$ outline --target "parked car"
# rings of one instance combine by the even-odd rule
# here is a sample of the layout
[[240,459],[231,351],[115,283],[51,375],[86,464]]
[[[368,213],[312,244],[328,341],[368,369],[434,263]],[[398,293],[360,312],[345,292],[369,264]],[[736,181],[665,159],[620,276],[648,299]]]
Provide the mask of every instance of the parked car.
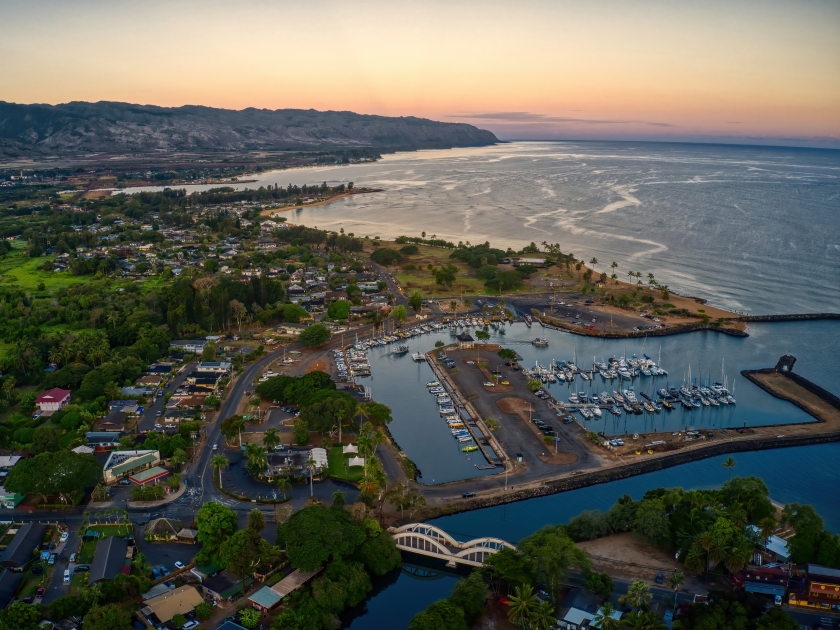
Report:
[[60,538],[60,542],[63,543],[67,542],[67,541],[69,538],[69,533],[67,532],[65,532],[61,534]]
[[73,570],[74,573],[84,573],[89,571],[91,566],[84,564],[75,567]]
[[126,486],[131,484],[131,483],[130,479],[126,478],[124,478],[119,481],[119,485]]
[[782,601],[783,603],[782,596],[777,594],[774,598],[774,605],[778,607],[782,606]]
[[152,568],[152,576],[153,580],[157,580],[161,578],[161,576],[160,571],[156,568]]
[[178,569],[184,569],[185,567],[185,565],[180,561],[176,561],[175,563],[175,567]]
[[161,565],[160,566],[159,568],[162,576],[165,576],[170,574],[170,572],[165,566]]
[[474,492],[465,492],[461,494],[463,498],[472,498],[476,496]]
[[48,561],[49,566],[50,565],[54,565],[56,561],[57,557],[57,555],[53,553],[52,555],[51,553]]
[[71,572],[68,568],[64,571],[63,578],[63,583],[66,584],[70,584],[71,578]]
[[76,553],[72,553],[69,559],[70,564],[71,563],[75,563],[77,558],[77,554]]
[[39,587],[36,592],[36,598],[43,598],[43,597],[45,593],[45,587]]
[[182,627],[183,630],[190,630],[199,626],[199,622],[194,620],[191,620],[184,624]]
[[654,581],[658,584],[662,584],[664,581],[664,576],[662,572],[658,572]]

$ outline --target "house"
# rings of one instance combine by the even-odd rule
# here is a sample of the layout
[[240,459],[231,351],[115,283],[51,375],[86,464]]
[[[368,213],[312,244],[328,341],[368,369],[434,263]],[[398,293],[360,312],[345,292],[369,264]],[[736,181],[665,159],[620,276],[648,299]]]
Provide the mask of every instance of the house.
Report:
[[0,507],[11,509],[17,507],[19,503],[23,500],[24,496],[23,494],[8,491],[2,486],[0,486]]
[[514,260],[513,265],[514,267],[525,266],[531,266],[541,268],[547,266],[545,258],[523,258],[525,257]]
[[228,362],[206,361],[208,362],[201,362],[195,367],[195,372],[202,373],[221,374],[225,374],[230,372],[232,364]]
[[[786,540],[774,534],[769,537],[766,541],[766,548],[767,554],[779,562],[786,563],[789,558],[788,544]],[[754,525],[750,525],[747,527],[760,536],[760,529]]]
[[125,429],[126,412],[121,411],[112,411],[99,422],[99,432],[113,432],[122,433]]
[[175,340],[170,343],[170,347],[188,353],[199,353],[203,351],[208,342],[205,340]]
[[0,457],[0,471],[4,471],[8,472],[12,468],[21,460],[21,456],[17,455],[4,455]]
[[86,432],[85,437],[88,445],[93,447],[98,452],[115,449],[119,447],[120,434],[112,432]]
[[88,586],[103,581],[112,579],[122,573],[129,573],[130,565],[128,545],[128,540],[120,537],[109,536],[98,541],[96,547],[88,579]]
[[191,612],[204,600],[195,587],[189,585],[185,585],[145,601],[140,611],[151,624],[156,627],[169,623],[175,615],[185,615]]
[[795,584],[791,581],[790,590],[788,601],[790,605],[822,608],[826,609],[836,605],[840,605],[840,570],[815,564],[808,564],[805,571],[805,575],[798,579]]
[[4,609],[10,604],[19,585],[23,577],[22,572],[15,572],[6,570],[0,574],[0,609]]
[[163,379],[163,377],[159,374],[147,374],[135,380],[135,385],[139,388],[155,388],[159,387]]
[[23,525],[18,529],[8,546],[0,555],[0,564],[8,569],[17,570],[21,570],[32,558],[33,554],[33,550],[39,547],[47,530],[47,526],[43,524],[30,522]]
[[232,601],[243,596],[247,587],[253,582],[253,578],[249,576],[243,579],[237,578],[225,570],[220,572],[213,576],[208,578],[202,582],[202,587],[205,593],[219,602]]
[[71,391],[56,388],[42,392],[36,399],[36,403],[41,411],[56,411],[70,403]]
[[456,336],[458,343],[458,347],[462,350],[466,349],[470,349],[474,347],[474,340],[470,334],[465,331]]
[[267,467],[266,476],[270,477],[274,477],[285,474],[291,471],[299,472],[303,471],[307,457],[306,451],[286,451],[284,452],[272,452],[267,455]]
[[298,569],[288,575],[273,586],[265,586],[249,596],[249,601],[255,609],[265,612],[268,612],[278,604],[282,599],[302,586],[320,572],[321,568],[311,572],[305,572]]
[[112,400],[108,402],[108,407],[109,411],[122,411],[124,407],[131,407],[137,405],[136,400],[126,399],[120,399],[118,400]]
[[152,467],[161,462],[159,451],[155,450],[116,450],[111,452],[103,468],[103,479],[106,484],[114,483],[121,479],[133,474]]
[[790,577],[788,571],[775,567],[749,566],[735,575],[731,579],[737,584],[743,586],[744,590],[748,592],[768,595],[774,597],[784,597]]
[[[557,616],[557,622],[556,627],[565,630],[580,630],[589,628],[597,612],[599,605],[599,598],[591,591],[584,588],[572,588],[561,603]],[[612,615],[617,621],[621,616],[623,611],[617,610]]]

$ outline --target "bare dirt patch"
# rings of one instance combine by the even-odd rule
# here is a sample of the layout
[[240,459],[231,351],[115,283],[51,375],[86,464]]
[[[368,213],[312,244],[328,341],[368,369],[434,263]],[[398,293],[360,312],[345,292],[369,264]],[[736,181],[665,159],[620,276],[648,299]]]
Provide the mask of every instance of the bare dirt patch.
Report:
[[806,407],[808,412],[827,423],[835,430],[840,425],[840,411],[818,396],[807,390],[791,379],[780,373],[763,374],[759,373],[752,373],[753,377],[768,387],[781,398],[796,402]]
[[311,363],[305,368],[305,372],[308,373],[315,371],[327,372],[327,364],[322,360],[318,360]]
[[527,413],[531,407],[530,403],[518,397],[507,397],[496,400],[496,404],[502,412],[510,414],[518,414],[521,412]]
[[590,554],[594,570],[601,572],[608,572],[611,576],[629,580],[641,580],[653,586],[657,572],[662,571],[667,578],[675,569],[685,572],[685,580],[680,590],[705,594],[706,586],[698,576],[686,571],[684,567],[675,560],[672,554],[650,543],[635,533],[622,533],[590,541],[577,543],[577,546]]

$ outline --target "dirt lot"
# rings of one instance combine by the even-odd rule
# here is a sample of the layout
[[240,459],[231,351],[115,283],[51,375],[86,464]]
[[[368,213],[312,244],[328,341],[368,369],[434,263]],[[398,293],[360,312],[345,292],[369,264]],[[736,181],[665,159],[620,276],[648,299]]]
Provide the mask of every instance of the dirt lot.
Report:
[[686,571],[684,567],[675,560],[672,554],[648,542],[638,535],[631,533],[624,533],[576,544],[591,555],[594,571],[607,572],[614,577],[627,580],[641,580],[653,586],[657,572],[662,571],[667,579],[675,568],[684,572],[685,578],[681,590],[698,593],[704,593],[707,587],[700,578]]
[[826,422],[828,429],[840,429],[840,411],[782,374],[778,373],[763,374],[754,372],[752,376],[771,389],[784,399],[795,401],[805,405],[811,414]]

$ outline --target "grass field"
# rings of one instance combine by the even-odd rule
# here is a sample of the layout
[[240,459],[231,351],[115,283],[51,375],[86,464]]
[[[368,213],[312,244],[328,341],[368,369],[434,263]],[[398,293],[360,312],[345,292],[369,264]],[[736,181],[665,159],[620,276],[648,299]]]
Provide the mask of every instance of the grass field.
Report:
[[47,291],[54,288],[69,286],[90,281],[90,277],[82,276],[74,276],[66,272],[54,272],[37,269],[51,258],[45,257],[30,258],[23,252],[18,250],[0,260],[0,272],[3,284],[18,287],[35,292],[42,281]]
[[347,481],[353,483],[360,481],[363,477],[364,472],[362,467],[353,467],[351,468],[346,465],[349,460],[349,456],[343,455],[341,446],[331,448],[328,453],[328,459],[330,474],[331,477]]

